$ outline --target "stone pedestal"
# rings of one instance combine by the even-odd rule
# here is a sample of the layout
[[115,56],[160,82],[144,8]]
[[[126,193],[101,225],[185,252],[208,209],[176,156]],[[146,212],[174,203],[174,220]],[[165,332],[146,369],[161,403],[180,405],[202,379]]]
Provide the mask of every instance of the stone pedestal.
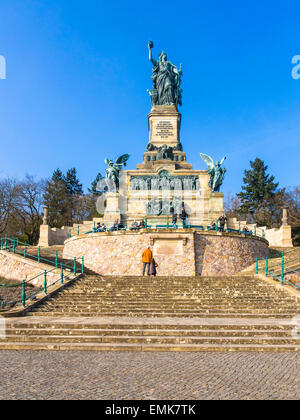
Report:
[[155,147],[160,147],[165,144],[168,146],[175,147],[179,143],[180,139],[181,113],[180,115],[175,105],[168,106],[154,106],[148,116],[149,132],[149,143],[152,143]]
[[224,214],[224,209],[223,204],[224,194],[220,192],[212,192],[209,198],[209,217],[211,218],[211,222],[213,220],[217,220],[218,218]]
[[174,166],[192,169],[192,167],[186,163],[186,156],[182,149],[182,146],[180,140],[181,116],[175,105],[168,106],[154,106],[148,116],[149,140],[146,153],[144,153],[143,165],[138,165],[138,169],[148,169],[154,166],[166,165],[171,162]]
[[291,247],[293,246],[292,239],[292,230],[291,226],[287,225],[283,225],[280,230],[281,230],[281,242],[280,246],[285,247]]
[[119,200],[120,194],[117,192],[108,192],[105,197],[106,199],[106,205],[103,220],[105,224],[112,224],[114,221],[119,220],[120,222],[121,217],[119,205]]
[[38,245],[42,247],[47,247],[51,245],[51,239],[50,241],[51,233],[51,229],[49,225],[46,225],[44,224],[40,226],[40,236]]

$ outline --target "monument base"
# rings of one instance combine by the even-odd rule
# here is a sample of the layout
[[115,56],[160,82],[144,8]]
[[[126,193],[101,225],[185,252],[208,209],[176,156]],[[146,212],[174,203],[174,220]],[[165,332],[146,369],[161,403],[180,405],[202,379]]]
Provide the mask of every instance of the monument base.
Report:
[[223,202],[224,198],[224,194],[220,192],[213,192],[210,194],[209,201],[209,210],[208,215],[209,213],[209,222],[218,220],[218,218],[224,214],[224,207]]
[[175,105],[164,105],[160,106],[154,106],[148,116],[149,132],[149,142],[155,146],[160,147],[166,144],[167,146],[176,147],[180,139],[181,114],[178,111]]
[[193,229],[183,230],[152,229],[135,232],[127,231],[96,233],[69,238],[65,243],[64,255],[84,256],[85,266],[93,271],[102,275],[117,275],[128,276],[141,274],[142,266],[141,258],[143,250],[149,246],[152,248],[154,257],[158,264],[157,275],[162,276],[207,276],[232,275],[242,270],[255,262],[256,257],[263,258],[269,256],[268,241],[255,237],[243,237],[237,234],[209,232],[200,232]]

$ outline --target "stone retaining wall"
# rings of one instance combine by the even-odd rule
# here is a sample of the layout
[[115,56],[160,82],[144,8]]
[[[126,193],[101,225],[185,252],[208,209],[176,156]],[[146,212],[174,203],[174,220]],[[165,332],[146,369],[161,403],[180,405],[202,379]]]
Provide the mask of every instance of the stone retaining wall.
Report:
[[[27,258],[8,252],[9,251],[0,250],[0,277],[9,280],[14,280],[21,281],[27,279],[29,280],[37,277],[29,283],[35,286],[39,286],[43,285],[44,279],[44,270],[50,270],[54,268],[46,264],[39,263]],[[47,273],[47,280],[49,284],[53,282],[59,278],[60,274],[60,270],[55,269],[51,273]]]
[[70,238],[65,242],[64,255],[84,256],[86,267],[102,275],[140,275],[142,271],[141,254],[146,247],[151,246],[155,259],[158,264],[157,274],[161,276],[232,275],[253,263],[256,257],[265,257],[269,255],[268,244],[265,240],[256,238],[242,237],[241,235],[199,232],[192,230],[185,232],[159,229],[159,230],[132,232],[110,232],[89,234]]
[[219,235],[204,235],[196,232],[195,240],[196,271],[198,275],[208,276],[231,275],[244,269],[255,262],[256,257],[265,258],[269,256],[269,251],[267,241],[247,237],[227,234]]
[[73,228],[69,227],[65,227],[65,226],[60,229],[56,228],[51,228],[50,226],[46,225],[41,225],[40,228],[40,234],[39,243],[38,245],[42,247],[46,247],[54,245],[63,245],[65,240],[67,239],[69,231]]

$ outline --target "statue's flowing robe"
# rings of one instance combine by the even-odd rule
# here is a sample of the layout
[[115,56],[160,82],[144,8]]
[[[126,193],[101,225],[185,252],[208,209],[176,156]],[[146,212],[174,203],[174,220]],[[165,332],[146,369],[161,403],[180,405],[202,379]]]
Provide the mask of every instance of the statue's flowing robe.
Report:
[[115,188],[118,189],[119,187],[119,174],[118,170],[114,167],[108,167],[106,170],[106,183],[109,189],[111,190]]
[[210,188],[213,190],[214,190],[214,183],[215,171],[213,167],[212,169],[208,170],[208,174],[210,175],[209,182],[209,184],[208,182]]
[[220,168],[220,167],[214,169],[214,175],[213,179],[212,186],[213,191],[218,192],[219,192],[224,179],[225,172],[224,168]]
[[160,105],[173,104],[175,103],[174,92],[173,93],[174,87],[173,87],[176,83],[176,79],[172,66],[168,61],[165,66],[163,63],[155,62],[153,70],[153,82],[158,94],[158,99],[157,104]]

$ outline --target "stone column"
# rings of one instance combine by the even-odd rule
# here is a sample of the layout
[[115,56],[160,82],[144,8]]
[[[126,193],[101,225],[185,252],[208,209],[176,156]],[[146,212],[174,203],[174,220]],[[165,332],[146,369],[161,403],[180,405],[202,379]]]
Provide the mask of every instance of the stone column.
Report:
[[285,207],[283,209],[282,219],[281,234],[281,246],[284,247],[291,247],[293,246],[292,239],[292,228],[288,223],[288,209],[289,208]]
[[51,229],[49,225],[48,212],[48,208],[49,207],[45,206],[42,208],[44,209],[43,218],[43,222],[41,226],[40,227],[40,232],[39,241],[38,245],[44,247],[48,247],[50,244]]
[[287,207],[285,207],[283,208],[282,219],[282,226],[288,226],[288,216]]
[[42,208],[44,209],[43,218],[43,225],[48,225],[49,223],[48,212],[48,208],[49,207],[45,206]]

